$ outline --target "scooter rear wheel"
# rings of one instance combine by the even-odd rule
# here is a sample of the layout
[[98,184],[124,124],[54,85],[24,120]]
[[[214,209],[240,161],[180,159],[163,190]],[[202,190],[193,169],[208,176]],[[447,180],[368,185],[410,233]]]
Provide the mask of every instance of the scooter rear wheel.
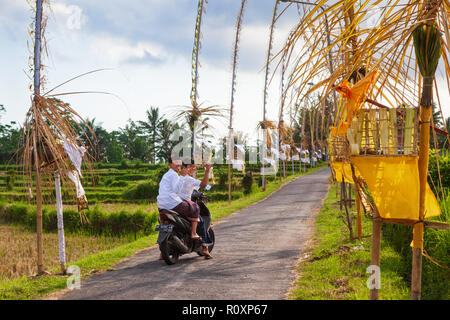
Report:
[[163,258],[166,263],[166,264],[170,265],[174,264],[178,261],[180,253],[178,251],[172,241],[173,234],[171,232],[160,245],[160,250]]

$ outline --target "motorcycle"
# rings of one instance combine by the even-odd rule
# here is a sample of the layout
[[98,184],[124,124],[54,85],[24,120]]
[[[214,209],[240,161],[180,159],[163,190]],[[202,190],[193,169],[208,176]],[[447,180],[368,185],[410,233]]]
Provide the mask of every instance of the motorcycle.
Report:
[[[195,252],[202,257],[202,239],[191,239],[191,222],[178,213],[172,210],[161,209],[158,218],[159,224],[154,231],[159,231],[158,240],[157,240],[163,259],[169,265],[175,264],[181,255]],[[200,219],[203,219],[205,227],[212,243],[208,248],[209,252],[213,250],[215,239],[214,231],[211,222],[211,214],[205,203],[209,199],[201,192],[194,190],[191,200],[199,205],[200,209]]]

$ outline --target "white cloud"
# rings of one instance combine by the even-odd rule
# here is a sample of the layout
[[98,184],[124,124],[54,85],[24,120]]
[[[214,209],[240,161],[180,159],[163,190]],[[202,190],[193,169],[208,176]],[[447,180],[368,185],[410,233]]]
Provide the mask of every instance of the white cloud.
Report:
[[55,2],[51,4],[52,13],[58,27],[59,28],[71,30],[80,30],[86,23],[88,19],[87,15],[84,14],[83,9],[79,6],[73,4],[69,5],[63,2]]
[[93,50],[96,55],[103,57],[105,63],[108,63],[114,65],[118,65],[125,62],[137,59],[143,59],[148,60],[148,58],[153,59],[156,61],[165,59],[168,55],[167,51],[162,46],[158,44],[145,41],[140,41],[136,43],[131,43],[129,40],[107,35],[96,35],[91,37],[91,43],[93,46]]

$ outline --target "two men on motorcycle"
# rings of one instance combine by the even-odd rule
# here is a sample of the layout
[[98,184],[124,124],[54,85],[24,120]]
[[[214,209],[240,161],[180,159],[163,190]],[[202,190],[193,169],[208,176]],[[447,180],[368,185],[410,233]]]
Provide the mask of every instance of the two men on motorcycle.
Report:
[[[202,254],[207,258],[212,258],[208,250],[209,241],[207,232],[200,216],[200,209],[197,203],[191,201],[191,196],[192,192],[200,187],[205,187],[208,183],[211,164],[205,165],[205,174],[202,181],[194,179],[190,174],[195,173],[195,166],[190,163],[183,164],[180,160],[173,160],[169,156],[169,171],[165,173],[160,182],[159,193],[157,199],[158,210],[166,209],[175,211],[188,219],[191,223],[191,239],[202,239]],[[198,228],[201,236],[196,233]],[[180,171],[181,176],[177,175]]]

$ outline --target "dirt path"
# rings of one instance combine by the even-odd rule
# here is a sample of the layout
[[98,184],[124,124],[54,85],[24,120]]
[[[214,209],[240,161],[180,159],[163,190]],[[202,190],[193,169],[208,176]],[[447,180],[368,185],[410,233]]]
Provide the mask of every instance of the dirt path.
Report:
[[284,299],[295,276],[293,272],[297,261],[312,233],[315,214],[326,195],[328,188],[329,169],[325,168],[315,173],[299,178],[285,186],[264,200],[224,219],[214,227],[217,242],[213,251],[214,259],[206,260],[194,254],[182,256],[177,264],[170,266],[159,260],[159,248],[154,248],[141,251],[135,256],[116,265],[116,270],[95,275],[82,282],[80,290],[73,290],[60,298],[65,299],[172,299],[206,300],[223,299]]

